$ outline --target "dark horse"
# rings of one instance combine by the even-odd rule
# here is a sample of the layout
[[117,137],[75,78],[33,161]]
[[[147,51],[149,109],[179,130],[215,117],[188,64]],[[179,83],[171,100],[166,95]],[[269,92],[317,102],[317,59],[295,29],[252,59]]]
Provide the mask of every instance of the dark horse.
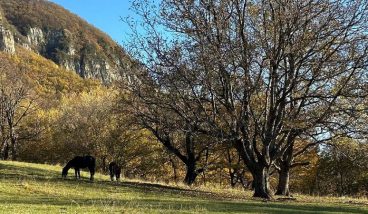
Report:
[[115,162],[111,162],[109,165],[109,169],[111,181],[113,181],[114,176],[115,176],[117,181],[119,181],[121,172],[121,167]]
[[62,173],[62,177],[65,178],[67,177],[68,171],[70,168],[74,168],[75,170],[75,175],[76,179],[80,179],[80,169],[83,168],[88,168],[90,172],[90,179],[92,182],[95,171],[96,162],[94,157],[90,156],[77,156],[75,157],[67,163],[67,165],[63,168]]

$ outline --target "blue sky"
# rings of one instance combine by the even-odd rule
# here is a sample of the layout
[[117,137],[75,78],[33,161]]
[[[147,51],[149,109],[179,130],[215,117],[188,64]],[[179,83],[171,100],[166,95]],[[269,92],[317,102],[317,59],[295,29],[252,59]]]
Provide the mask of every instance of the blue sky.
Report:
[[133,16],[135,15],[129,10],[130,4],[130,0],[50,0],[50,1],[62,6],[73,13],[81,17],[96,27],[105,32],[109,35],[116,41],[122,44],[122,40],[123,41],[127,39],[127,33],[129,33],[129,29],[124,22],[120,21],[120,17]]

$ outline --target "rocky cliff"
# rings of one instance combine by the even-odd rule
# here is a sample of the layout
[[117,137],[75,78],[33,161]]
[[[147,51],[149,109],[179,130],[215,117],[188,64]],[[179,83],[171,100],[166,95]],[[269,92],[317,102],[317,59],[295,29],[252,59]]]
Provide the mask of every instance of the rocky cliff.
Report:
[[1,8],[0,9],[0,51],[2,51],[10,53],[14,53],[15,51],[15,47],[14,38],[12,32],[5,27],[5,24],[6,22],[3,16],[3,14]]
[[10,53],[14,53],[15,51],[15,47],[14,38],[12,32],[5,28],[4,26],[0,25],[0,51],[4,51]]
[[69,12],[56,4],[43,0],[0,0],[0,51],[4,51],[13,54],[26,48],[33,51],[63,67],[69,70],[73,70],[83,78],[95,78],[100,80],[106,84],[118,79],[124,71],[130,67],[130,59],[121,47],[109,37],[77,16]]

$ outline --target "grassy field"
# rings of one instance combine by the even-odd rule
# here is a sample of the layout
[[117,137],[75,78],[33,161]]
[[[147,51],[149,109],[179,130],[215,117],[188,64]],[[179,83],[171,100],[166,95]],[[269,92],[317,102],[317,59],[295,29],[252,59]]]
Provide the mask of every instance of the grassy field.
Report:
[[[249,193],[237,190],[225,190],[200,188],[192,189],[156,184],[125,180],[119,183],[109,181],[107,176],[97,174],[94,182],[88,182],[88,173],[82,172],[83,180],[76,181],[71,177],[65,180],[60,177],[61,167],[47,165],[0,161],[0,213],[296,213],[300,214],[307,213],[368,213],[367,200],[339,198],[318,198],[302,196],[298,196],[296,201],[270,201],[252,200]],[[73,170],[69,175],[74,175]]]

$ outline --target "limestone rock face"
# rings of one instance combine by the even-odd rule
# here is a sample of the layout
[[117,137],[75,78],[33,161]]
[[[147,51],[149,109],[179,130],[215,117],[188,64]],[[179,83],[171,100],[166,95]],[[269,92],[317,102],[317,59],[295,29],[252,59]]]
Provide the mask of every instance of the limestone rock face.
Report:
[[119,56],[111,52],[109,57],[99,47],[94,44],[87,44],[81,47],[78,43],[78,39],[66,29],[60,30],[52,30],[47,32],[31,31],[33,36],[28,36],[28,38],[36,38],[30,45],[38,48],[40,54],[52,60],[58,64],[69,70],[73,70],[74,71],[84,78],[91,78],[98,79],[105,83],[109,83],[119,79],[118,70],[122,68],[121,58],[118,64],[114,63],[117,61],[111,59],[112,56],[119,58]]
[[6,29],[6,28],[1,25],[0,26],[0,51],[4,51],[10,53],[14,53],[15,51],[15,46],[14,37],[11,31]]
[[29,45],[33,45],[37,47],[43,44],[44,44],[45,40],[43,32],[40,28],[36,27],[31,27],[27,36],[27,40]]

